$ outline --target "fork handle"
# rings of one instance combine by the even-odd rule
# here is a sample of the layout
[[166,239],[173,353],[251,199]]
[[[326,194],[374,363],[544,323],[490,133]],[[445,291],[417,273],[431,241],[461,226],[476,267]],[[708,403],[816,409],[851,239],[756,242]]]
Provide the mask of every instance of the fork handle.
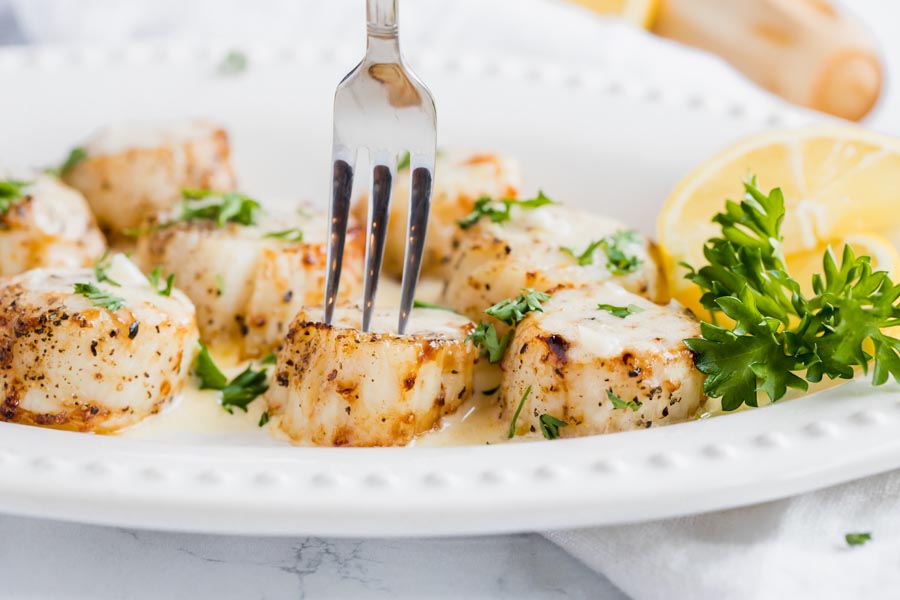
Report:
[[396,38],[398,35],[397,14],[398,0],[367,0],[367,31],[369,37],[386,38]]

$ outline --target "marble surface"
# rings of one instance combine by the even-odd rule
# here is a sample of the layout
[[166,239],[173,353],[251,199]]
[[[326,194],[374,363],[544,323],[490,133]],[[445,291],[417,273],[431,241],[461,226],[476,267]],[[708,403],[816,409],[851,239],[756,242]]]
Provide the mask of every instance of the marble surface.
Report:
[[4,516],[0,517],[0,598],[47,600],[126,598],[132,600],[216,599],[221,600],[332,598],[403,599],[442,598],[578,599],[619,600],[625,598],[613,585],[537,534],[447,539],[385,540],[232,537],[140,531]]

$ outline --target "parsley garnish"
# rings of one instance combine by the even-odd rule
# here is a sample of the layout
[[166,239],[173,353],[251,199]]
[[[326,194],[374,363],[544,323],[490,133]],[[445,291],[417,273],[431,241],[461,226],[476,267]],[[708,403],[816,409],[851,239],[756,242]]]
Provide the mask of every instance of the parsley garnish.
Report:
[[107,249],[99,259],[95,263],[93,268],[95,277],[99,283],[105,282],[116,287],[121,287],[121,284],[112,279],[108,276],[108,272],[111,267],[111,261],[109,258],[109,250]]
[[850,546],[856,546],[863,545],[872,539],[871,533],[866,532],[864,533],[846,533],[845,538],[846,543]]
[[465,229],[472,227],[483,217],[487,217],[494,223],[502,223],[510,220],[512,207],[516,206],[523,209],[530,210],[556,203],[539,191],[537,197],[525,200],[521,200],[505,198],[496,200],[486,196],[480,198],[475,202],[473,210],[465,217],[457,222],[460,228]]
[[[500,302],[487,309],[485,313],[512,327],[519,323],[529,311],[542,312],[543,308],[540,303],[550,299],[550,295],[530,289],[522,289],[522,293],[514,299],[508,299]],[[502,360],[512,335],[512,328],[500,337],[494,324],[481,321],[467,338],[480,348],[480,353],[488,356],[490,364],[496,363]]]
[[606,268],[612,273],[618,275],[634,272],[642,263],[641,259],[624,251],[622,246],[628,243],[634,243],[637,239],[637,233],[632,230],[623,230],[604,237],[591,243],[581,254],[577,254],[570,247],[560,247],[560,250],[571,256],[581,266],[593,265],[595,252],[598,248],[603,250],[607,258]]
[[840,265],[829,247],[823,257],[823,273],[812,276],[812,296],[805,295],[786,267],[782,253],[781,224],[785,214],[783,194],[777,187],[767,195],[758,189],[754,178],[744,184],[745,195],[741,204],[728,200],[724,211],[712,219],[721,226],[722,237],[708,240],[703,250],[708,264],[697,271],[690,267],[686,277],[703,290],[702,303],[714,316],[722,312],[734,322],[730,327],[701,322],[701,337],[684,341],[695,354],[696,367],[707,376],[703,392],[712,397],[721,397],[723,410],[735,410],[743,404],[757,406],[757,390],[763,390],[773,402],[783,397],[789,387],[806,390],[809,382],[819,382],[823,377],[849,379],[854,377],[854,366],[866,372],[873,360],[872,385],[883,385],[889,377],[900,378],[900,341],[882,330],[900,325],[899,289],[885,272],[874,272],[869,257],[858,257],[845,245]]
[[27,195],[22,188],[26,187],[32,183],[28,182],[13,180],[0,180],[0,217],[2,217],[11,207],[24,199]]
[[642,312],[646,310],[634,304],[630,304],[624,307],[607,304],[598,304],[597,308],[600,310],[604,310],[616,317],[621,318],[625,318],[631,315]]
[[[186,221],[195,219],[214,220],[219,228],[229,223],[234,223],[247,226],[256,224],[256,219],[260,206],[258,202],[241,193],[235,192],[218,193],[213,191],[190,189],[184,189],[182,194],[185,201],[182,205],[182,212],[176,221]],[[210,198],[218,196],[219,201],[209,203],[194,207],[193,201]],[[162,226],[172,224],[168,223]]]
[[58,177],[63,175],[74,167],[74,166],[88,157],[87,151],[82,147],[74,147],[69,153],[65,161],[57,168],[47,169],[47,172],[57,176]]
[[260,360],[260,364],[265,365],[272,365],[276,364],[277,358],[276,354],[271,352],[266,355]]
[[244,72],[248,67],[248,61],[247,56],[242,52],[237,50],[233,50],[228,52],[218,67],[218,73],[225,75],[232,75]]
[[620,398],[609,389],[606,391],[608,399],[612,402],[614,409],[620,409],[629,408],[633,411],[638,410],[642,405],[641,401],[634,400],[627,402]]
[[399,171],[404,169],[408,169],[410,166],[411,158],[411,154],[407,150],[400,158],[397,165],[396,170]]
[[269,422],[270,418],[270,416],[268,410],[265,410],[261,415],[258,424],[259,428],[264,426]]
[[559,436],[559,428],[567,426],[567,422],[556,418],[546,413],[540,416],[539,421],[541,430],[544,437],[549,440],[557,439]]
[[434,309],[455,312],[452,308],[415,299],[413,303],[413,307],[416,308]]
[[170,297],[175,279],[175,274],[173,273],[168,276],[165,281],[165,287],[160,290],[160,282],[162,274],[162,266],[156,266],[147,276],[148,281],[155,291],[161,296]]
[[265,238],[274,238],[289,242],[303,242],[303,232],[298,228],[292,228],[286,230],[268,233],[263,236]]
[[125,300],[102,290],[92,283],[74,283],[74,292],[84,296],[92,301],[93,306],[103,307],[114,312],[118,310],[124,306]]
[[237,407],[246,412],[249,404],[268,389],[267,376],[267,368],[256,372],[249,366],[233,379],[229,381],[212,359],[206,346],[201,343],[195,370],[201,381],[200,389],[212,389],[221,391],[221,405],[228,413],[233,413],[233,407]]
[[531,386],[528,386],[523,395],[514,414],[511,422],[508,433],[508,438],[511,439],[515,436],[516,432],[516,428],[517,420],[521,412],[525,402],[529,395],[531,391]]

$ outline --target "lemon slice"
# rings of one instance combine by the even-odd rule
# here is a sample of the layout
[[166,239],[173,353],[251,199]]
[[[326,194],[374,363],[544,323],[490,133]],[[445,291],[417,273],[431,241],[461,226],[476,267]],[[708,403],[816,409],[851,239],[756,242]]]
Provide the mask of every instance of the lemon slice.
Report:
[[830,243],[839,257],[844,241],[855,235],[860,243],[859,254],[881,253],[881,260],[895,261],[896,253],[885,238],[900,229],[900,140],[849,126],[818,126],[801,129],[775,131],[746,139],[718,154],[698,167],[679,183],[666,201],[658,219],[657,233],[668,285],[673,297],[692,309],[699,310],[699,289],[684,278],[686,270],[677,263],[683,261],[696,267],[706,264],[702,252],[704,242],[721,231],[710,219],[724,208],[726,199],[740,200],[743,195],[742,182],[750,172],[757,176],[759,186],[765,192],[780,186],[785,196],[786,215],[783,224],[784,252],[790,269],[797,262],[796,278],[805,284],[812,260],[819,261],[814,270],[820,271],[823,248]]
[[583,6],[599,14],[619,16],[632,23],[648,29],[653,25],[659,9],[659,0],[571,0],[576,4]]

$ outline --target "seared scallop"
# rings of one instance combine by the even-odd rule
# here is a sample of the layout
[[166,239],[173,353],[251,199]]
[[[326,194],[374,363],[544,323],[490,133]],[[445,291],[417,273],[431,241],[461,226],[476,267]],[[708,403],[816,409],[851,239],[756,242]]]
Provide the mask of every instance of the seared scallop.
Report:
[[503,378],[501,393],[505,420],[512,421],[521,402],[515,428],[518,433],[541,430],[541,417],[545,415],[567,423],[558,429],[561,436],[571,437],[622,431],[676,423],[693,417],[701,405],[703,376],[695,367],[692,354],[684,344],[683,339],[699,336],[699,323],[678,305],[665,306],[657,305],[612,283],[601,283],[578,288],[557,290],[543,306],[544,312],[530,312],[517,327],[502,364]]
[[168,297],[155,292],[137,268],[122,256],[116,256],[103,281],[98,281],[92,269],[38,269],[0,281],[0,420],[77,431],[107,433],[132,425],[159,411],[174,399],[184,387],[197,345],[198,334],[191,301],[175,289]]
[[235,179],[230,158],[230,149],[227,133],[219,126],[203,121],[191,121],[160,127],[145,125],[129,125],[103,129],[85,144],[79,160],[70,160],[62,174],[64,181],[84,193],[102,228],[115,233],[138,227],[145,219],[178,203],[184,188],[227,190],[235,188]]
[[408,444],[417,434],[433,429],[443,416],[453,412],[470,397],[477,352],[467,337],[474,325],[453,312],[435,309],[414,309],[406,335],[396,335],[396,311],[376,311],[370,333],[360,332],[361,310],[353,308],[338,308],[332,326],[323,324],[320,309],[301,312],[291,326],[283,350],[279,353],[273,383],[266,396],[271,415],[280,417],[280,426],[295,442],[307,445],[334,446],[396,446]]
[[[519,170],[514,162],[494,153],[458,153],[440,153],[436,159],[433,195],[421,272],[426,275],[438,275],[445,269],[450,259],[451,239],[457,227],[456,222],[471,211],[476,200],[481,197],[515,198],[520,186]],[[384,271],[398,277],[402,274],[406,242],[411,181],[409,167],[407,165],[398,172],[393,191],[384,261]],[[360,223],[366,223],[367,204],[363,201],[354,206],[354,214]]]
[[11,276],[37,267],[65,267],[76,268],[90,265],[105,251],[106,243],[82,195],[49,175],[39,174],[28,177],[23,181],[12,180],[0,181],[0,276]]
[[[137,261],[146,272],[159,266],[164,274],[174,274],[176,285],[195,303],[201,335],[208,344],[236,346],[244,357],[259,357],[280,346],[289,325],[301,307],[323,305],[327,247],[326,242],[327,216],[313,209],[264,211],[254,209],[253,223],[227,222],[220,224],[212,217],[170,221],[164,216],[161,221],[170,225],[152,227],[138,240]],[[351,226],[346,243],[339,301],[360,296],[365,238],[359,227]],[[220,198],[210,197],[205,202],[221,202]]]
[[485,309],[505,299],[515,297],[524,287],[543,292],[558,286],[612,281],[646,298],[657,300],[662,294],[658,283],[660,274],[650,243],[642,236],[613,219],[556,205],[527,209],[513,205],[508,220],[496,223],[485,216],[466,229],[458,227],[454,240],[456,249],[441,303],[474,319],[480,319]]

